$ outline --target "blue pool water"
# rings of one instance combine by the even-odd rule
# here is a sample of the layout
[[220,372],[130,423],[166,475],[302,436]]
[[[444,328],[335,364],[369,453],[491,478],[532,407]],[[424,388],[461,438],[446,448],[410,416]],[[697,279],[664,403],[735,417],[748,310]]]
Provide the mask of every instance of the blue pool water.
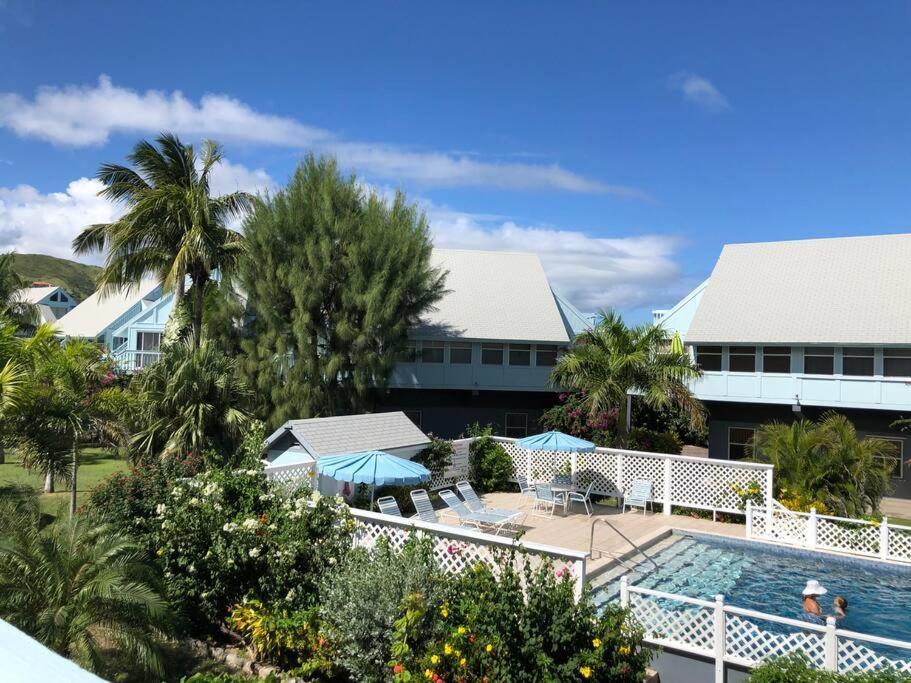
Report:
[[[721,593],[728,604],[791,618],[800,618],[802,613],[801,592],[808,579],[818,579],[830,592],[819,600],[826,616],[832,614],[832,601],[837,594],[846,597],[849,603],[848,616],[837,624],[840,628],[902,640],[911,640],[911,568],[897,567],[878,562],[789,549],[732,539],[720,539],[709,536],[676,534],[646,552],[655,562],[640,561],[632,572],[621,568],[602,579],[596,594],[599,601],[617,599],[620,572],[629,576],[632,584],[676,594],[710,600]],[[903,659],[911,656],[908,651],[899,651]]]

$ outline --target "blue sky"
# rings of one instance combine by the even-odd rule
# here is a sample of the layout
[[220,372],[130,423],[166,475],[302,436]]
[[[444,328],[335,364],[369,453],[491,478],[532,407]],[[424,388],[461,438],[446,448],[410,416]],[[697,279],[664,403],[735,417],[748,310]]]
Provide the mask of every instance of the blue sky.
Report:
[[208,136],[223,142],[228,163],[219,175],[219,189],[259,189],[282,184],[306,150],[332,153],[381,193],[400,186],[427,211],[438,243],[445,246],[537,251],[556,287],[586,311],[614,305],[635,321],[646,319],[651,308],[669,305],[709,274],[723,243],[909,231],[911,220],[911,82],[906,75],[911,59],[911,3],[854,3],[346,3],[326,8],[293,3],[120,3],[52,3],[0,0],[0,248],[69,255],[68,242],[83,224],[112,218],[117,210],[96,197],[93,176],[101,162],[120,161],[137,139],[172,129],[189,142]]

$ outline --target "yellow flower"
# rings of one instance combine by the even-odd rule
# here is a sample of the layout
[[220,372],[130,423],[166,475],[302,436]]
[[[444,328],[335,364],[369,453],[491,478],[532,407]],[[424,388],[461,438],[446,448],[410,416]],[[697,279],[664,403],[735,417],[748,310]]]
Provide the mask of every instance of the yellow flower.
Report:
[[157,556],[161,557],[164,553],[164,549],[162,548],[158,548],[156,552]]
[[587,679],[590,678],[592,672],[591,668],[587,666],[584,666],[580,668],[580,672],[583,677]]
[[467,660],[464,658],[462,658],[459,663],[460,663],[460,666],[465,667],[466,667],[467,663]]
[[449,613],[448,609],[445,606],[440,608],[440,612],[443,618],[447,618]]
[[444,652],[447,656],[448,655],[452,654],[452,648],[450,644],[446,643],[444,646]]
[[424,673],[425,678],[430,679],[432,679],[433,675],[433,671],[429,669],[426,669]]
[[463,626],[459,626],[457,630],[457,631],[459,635],[463,635],[465,634],[467,629]]
[[487,653],[491,653],[493,650],[493,645],[489,643],[488,642],[485,649]]
[[599,638],[594,638],[592,642],[594,648],[598,648],[601,646],[602,642]]
[[431,663],[435,665],[436,664],[439,662],[439,657],[436,655],[432,655],[431,658]]
[[619,654],[623,656],[629,655],[631,651],[631,647],[627,645],[623,645],[618,648],[618,650]]

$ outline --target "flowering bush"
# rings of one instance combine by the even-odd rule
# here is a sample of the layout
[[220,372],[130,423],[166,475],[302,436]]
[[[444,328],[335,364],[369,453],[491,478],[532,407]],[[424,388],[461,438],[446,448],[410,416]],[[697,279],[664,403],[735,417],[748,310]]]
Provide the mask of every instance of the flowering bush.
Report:
[[599,617],[588,593],[576,603],[573,592],[574,583],[570,570],[545,563],[535,568],[525,561],[522,569],[515,569],[515,554],[505,555],[495,571],[482,563],[448,580],[445,600],[440,605],[429,604],[420,596],[408,596],[396,626],[396,640],[392,648],[394,657],[389,664],[395,681],[402,683],[419,680],[463,682],[474,681],[516,682],[590,680],[622,683],[642,680],[651,652],[642,647],[642,633],[629,622],[625,611],[609,605]]
[[823,500],[815,500],[805,494],[793,489],[785,487],[781,487],[776,497],[781,504],[790,510],[801,512],[809,512],[814,507],[819,514],[833,514],[827,506]]
[[750,481],[746,486],[742,487],[736,484],[731,484],[731,490],[740,500],[738,508],[745,511],[747,502],[750,501],[753,505],[764,506],[765,502],[759,482],[755,481]]
[[636,450],[677,455],[681,453],[683,445],[678,435],[672,431],[659,432],[644,428],[638,427],[630,431],[627,442],[627,447],[631,449]]
[[618,411],[614,409],[593,415],[584,404],[585,396],[582,392],[571,392],[559,394],[559,403],[546,411],[542,417],[542,425],[547,430],[557,430],[591,441],[597,445],[608,447],[613,445]]
[[224,619],[230,606],[247,599],[259,599],[274,610],[296,611],[314,604],[318,578],[342,558],[350,546],[353,523],[341,498],[322,497],[302,489],[290,497],[272,493],[261,467],[242,470],[209,470],[173,486],[166,501],[157,505],[155,523],[156,553],[164,569],[169,596],[176,604],[190,608],[188,616],[198,626],[214,626]]

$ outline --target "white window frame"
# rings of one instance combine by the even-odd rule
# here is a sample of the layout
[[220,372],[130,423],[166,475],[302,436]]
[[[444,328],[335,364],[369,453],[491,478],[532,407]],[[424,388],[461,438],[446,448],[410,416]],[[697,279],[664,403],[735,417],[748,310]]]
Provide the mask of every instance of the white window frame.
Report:
[[[559,345],[536,345],[534,353],[536,367],[554,367],[559,357]],[[550,364],[542,364],[538,362],[539,355],[542,351],[548,354],[552,353],[553,355],[554,362]]]
[[[530,367],[532,364],[532,348],[531,344],[508,344],[507,361],[508,365],[515,367]],[[512,355],[513,351],[527,354],[528,361],[525,363],[512,363]]]
[[[850,347],[842,347],[842,375],[850,377],[872,377],[876,376],[876,351],[875,347],[867,346],[852,346]],[[870,374],[849,374],[845,372],[845,360],[848,358],[858,358],[871,361],[872,367]],[[855,349],[870,349],[874,352],[871,354],[866,354],[850,353]]]
[[[737,345],[728,347],[728,368],[730,372],[753,373],[757,373],[757,361],[758,351],[756,345]],[[740,357],[747,357],[752,356],[753,360],[753,365],[752,370],[735,370],[733,367],[733,359],[735,356]],[[748,353],[738,353],[731,350],[736,348],[753,349],[752,354]]]
[[[427,340],[423,340],[421,343],[420,355],[421,363],[427,364],[438,365],[445,362],[445,345],[443,341]],[[425,348],[427,350],[439,350],[439,360],[425,360],[424,355]]]
[[[755,438],[757,429],[755,427],[737,426],[729,426],[728,429],[726,451],[727,449],[727,456],[728,460],[738,461],[750,456],[744,456],[744,458],[738,458],[736,459],[731,457],[731,445],[746,446],[755,446]],[[732,443],[731,437],[733,430],[746,430],[752,432],[752,443],[746,443],[742,442]]]
[[[762,372],[765,373],[778,375],[787,374],[791,372],[792,365],[793,347],[789,346],[769,346],[763,348],[762,354],[763,358],[762,363]],[[766,370],[766,358],[787,358],[788,362],[788,366],[787,370]],[[779,349],[787,349],[787,353],[776,351]]]
[[[506,412],[504,419],[504,435],[508,438],[523,438],[528,435],[528,413],[516,412]],[[524,432],[521,437],[512,437],[510,434],[509,419],[512,415],[513,417],[520,416],[524,419],[524,427],[522,428]],[[519,429],[518,427],[513,429]]]
[[894,480],[904,480],[904,450],[905,440],[899,437],[874,434],[868,434],[867,437],[876,438],[893,443],[897,444],[898,448],[898,455],[879,459],[887,460],[898,459],[899,469],[898,477],[890,474],[890,478]]
[[[911,377],[911,373],[904,375],[900,375],[888,374],[886,371],[887,359],[894,358],[908,359],[911,355],[911,348],[903,347],[883,347],[883,377]],[[896,351],[903,352],[908,355],[895,355]]]
[[[836,374],[835,371],[835,363],[836,349],[832,346],[825,346],[817,347],[812,346],[808,347],[804,347],[803,353],[804,359],[804,374],[822,377],[830,377]],[[807,357],[824,358],[831,358],[832,370],[830,373],[814,373],[806,370],[806,363]],[[818,351],[821,349],[831,349],[831,353],[822,353]]]
[[[450,352],[449,360],[450,364],[457,365],[472,365],[474,361],[473,344],[467,343],[454,342],[450,343],[449,354]],[[452,352],[457,349],[462,350],[468,350],[469,354],[469,362],[464,362],[459,361],[457,362],[452,360]]]
[[[506,359],[506,352],[505,345],[501,343],[482,343],[481,348],[481,364],[494,367],[502,367]],[[500,352],[501,356],[499,363],[488,363],[484,361],[484,350],[495,350]]]
[[[724,351],[722,346],[710,344],[706,345],[700,345],[696,344],[694,347],[694,361],[698,364],[700,355],[706,356],[717,357],[718,359],[718,369],[703,370],[706,372],[719,372],[723,370],[723,361]],[[700,352],[700,348],[718,348],[717,352],[712,351],[708,352]]]

